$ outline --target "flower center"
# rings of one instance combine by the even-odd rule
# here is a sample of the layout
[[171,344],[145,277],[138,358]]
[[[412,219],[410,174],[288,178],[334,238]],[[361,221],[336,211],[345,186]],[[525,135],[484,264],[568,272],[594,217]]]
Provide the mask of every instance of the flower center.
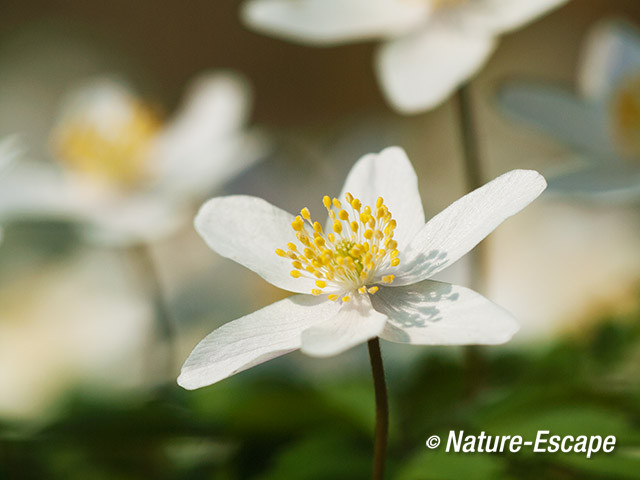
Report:
[[640,158],[640,76],[637,76],[624,83],[620,89],[616,94],[612,103],[612,113],[614,121],[615,134],[623,150],[624,154]]
[[138,100],[128,96],[116,99],[113,105],[101,105],[89,104],[75,110],[64,117],[52,135],[52,144],[60,161],[73,170],[114,187],[131,188],[142,180],[147,172],[147,160],[152,138],[156,135],[160,127],[160,120],[151,108]]
[[[323,196],[323,203],[331,222],[331,232],[325,234],[319,222],[312,222],[309,208],[304,208],[291,224],[299,245],[292,242],[288,243],[287,250],[277,249],[276,254],[291,260],[293,268],[290,275],[296,278],[304,277],[315,279],[316,289],[312,290],[313,295],[321,295],[325,288],[342,291],[374,294],[379,288],[370,284],[376,282],[378,273],[391,267],[397,267],[400,262],[397,243],[393,238],[396,223],[381,196],[377,199],[375,207],[361,205],[361,201],[347,192],[345,196],[346,204],[344,209],[339,199]],[[395,278],[392,273],[379,278],[380,283],[391,284]],[[328,299],[336,301],[341,295],[330,294]],[[345,303],[351,299],[348,293],[341,298]]]

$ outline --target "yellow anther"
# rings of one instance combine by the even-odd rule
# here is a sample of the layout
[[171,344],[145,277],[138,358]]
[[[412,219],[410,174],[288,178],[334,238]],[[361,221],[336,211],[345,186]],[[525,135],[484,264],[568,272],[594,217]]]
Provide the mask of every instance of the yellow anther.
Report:
[[298,271],[296,270],[294,270],[290,272],[290,275],[294,278],[299,278],[301,277],[301,273]]
[[284,250],[283,250],[279,248],[275,250],[275,252],[278,256],[282,257],[286,257],[287,255]]
[[322,294],[322,291],[318,289],[312,289],[312,293],[314,296],[318,296]]
[[[372,206],[363,206],[359,200],[347,191],[343,197],[354,210],[356,216],[350,217],[350,211],[342,209],[338,198],[323,197],[323,203],[329,215],[330,232],[324,233],[320,223],[312,221],[309,209],[304,207],[291,224],[297,239],[303,247],[290,242],[288,252],[278,248],[276,254],[291,258],[293,267],[297,269],[291,273],[295,278],[312,275],[315,280],[315,289],[311,292],[317,296],[330,282],[344,288],[344,291],[357,291],[361,294],[372,294],[379,290],[377,286],[369,287],[368,283],[378,276],[378,271],[381,266],[397,266],[400,262],[397,243],[393,238],[396,223],[380,196],[375,204],[375,217],[371,215]],[[394,282],[394,275],[384,275],[379,283],[388,284]],[[351,300],[351,295],[347,294],[342,297],[345,302]],[[331,294],[330,298],[336,300],[340,298],[338,294]],[[306,222],[314,229],[311,233],[306,228]]]
[[303,230],[304,228],[304,223],[303,219],[299,216],[296,216],[295,220],[291,223],[292,228],[296,231],[298,232]]
[[335,301],[340,297],[336,294],[330,294],[328,297],[329,300],[331,301]]
[[310,240],[308,236],[301,233],[302,232],[296,232],[298,233],[297,237],[300,242],[304,245],[306,246],[310,246],[311,244]]

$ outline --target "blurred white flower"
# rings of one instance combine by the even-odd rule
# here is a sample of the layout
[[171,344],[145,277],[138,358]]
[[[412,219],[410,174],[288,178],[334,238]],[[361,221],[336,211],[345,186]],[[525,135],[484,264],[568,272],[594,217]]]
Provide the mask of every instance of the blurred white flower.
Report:
[[0,287],[0,407],[0,416],[5,418],[39,419],[53,408],[64,394],[75,388],[87,387],[102,394],[142,386],[145,374],[145,352],[152,330],[152,314],[146,301],[129,276],[125,266],[115,254],[95,253],[80,252],[64,262],[24,269],[10,277],[5,275]]
[[579,153],[581,161],[559,166],[557,174],[549,173],[549,192],[581,198],[620,202],[640,199],[640,32],[624,21],[606,20],[596,24],[586,39],[577,81],[577,93],[544,84],[514,83],[505,86],[499,94],[499,104],[504,110],[562,142]]
[[415,113],[436,107],[480,69],[494,49],[498,35],[518,28],[566,2],[568,0],[247,0],[242,13],[244,20],[251,28],[289,40],[314,45],[332,45],[368,39],[380,39],[384,42],[378,50],[375,61],[377,73],[386,97],[397,110],[404,113]]
[[332,356],[377,336],[393,342],[425,345],[495,344],[508,341],[518,328],[510,314],[472,290],[428,279],[465,254],[507,218],[524,208],[545,189],[545,179],[535,171],[515,170],[505,174],[460,199],[426,223],[414,169],[402,148],[391,147],[378,154],[365,155],[354,166],[348,176],[339,199],[326,196],[322,200],[329,216],[325,227],[311,220],[310,210],[304,207],[297,218],[257,197],[235,196],[214,198],[203,205],[195,221],[197,230],[213,250],[249,268],[277,287],[301,294],[283,300],[222,326],[199,343],[184,364],[178,383],[189,390],[205,386],[280,355],[299,349],[312,356]]
[[97,79],[73,91],[65,102],[51,134],[50,144],[55,162],[24,162],[0,183],[0,217],[27,215],[68,217],[83,222],[91,236],[105,242],[125,245],[149,241],[169,233],[186,222],[195,203],[260,158],[265,143],[259,133],[245,128],[250,101],[249,87],[243,78],[231,72],[219,72],[200,76],[191,86],[182,107],[170,122],[163,124],[154,110],[139,99],[121,82],[105,78]]

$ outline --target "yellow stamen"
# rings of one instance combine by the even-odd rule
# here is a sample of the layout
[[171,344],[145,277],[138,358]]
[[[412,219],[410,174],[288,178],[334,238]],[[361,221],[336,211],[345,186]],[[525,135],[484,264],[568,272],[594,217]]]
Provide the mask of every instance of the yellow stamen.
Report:
[[[299,243],[288,242],[288,250],[277,249],[276,254],[292,258],[292,264],[295,269],[291,273],[296,279],[303,275],[314,280],[316,288],[311,291],[315,295],[319,295],[329,282],[346,292],[356,292],[363,295],[378,292],[378,286],[368,287],[372,283],[391,284],[395,278],[393,274],[388,274],[387,270],[398,266],[400,262],[397,241],[393,238],[396,223],[381,196],[377,199],[375,207],[375,216],[371,216],[372,206],[363,206],[359,200],[350,194],[345,194],[345,199],[352,208],[342,209],[338,199],[324,196],[323,202],[330,219],[331,231],[325,235],[319,222],[313,222],[308,208],[304,207],[291,224]],[[351,293],[342,296],[343,301],[350,301]],[[338,294],[331,294],[329,298],[338,299]],[[312,233],[306,228],[306,224],[313,227]]]
[[52,133],[52,144],[58,158],[66,165],[79,172],[118,187],[130,188],[144,179],[148,172],[149,153],[154,139],[161,127],[161,122],[152,109],[134,98],[126,96],[120,100],[125,113],[121,118],[104,120],[104,126],[100,121],[95,119],[92,110],[101,107],[89,104],[86,108],[71,112]]

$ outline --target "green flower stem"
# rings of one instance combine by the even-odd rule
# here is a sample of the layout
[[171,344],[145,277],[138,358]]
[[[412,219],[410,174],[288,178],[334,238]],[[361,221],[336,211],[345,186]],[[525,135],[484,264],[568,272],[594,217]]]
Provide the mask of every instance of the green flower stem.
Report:
[[153,306],[157,339],[161,348],[160,359],[155,358],[157,349],[152,349],[152,358],[150,362],[150,368],[160,365],[159,369],[160,381],[164,382],[176,374],[173,370],[176,350],[176,333],[166,301],[155,264],[149,246],[145,244],[139,244],[131,247],[132,255],[139,267],[147,294]]
[[[466,188],[469,193],[483,185],[482,171],[478,139],[476,129],[470,83],[465,83],[459,88],[456,98],[460,128]],[[468,377],[468,393],[471,397],[481,388],[485,374],[485,363],[482,352],[478,346],[466,346],[464,353]],[[471,288],[482,293],[485,287],[488,254],[487,253],[486,242],[482,242],[470,253],[471,265]]]
[[388,419],[389,415],[388,400],[384,371],[379,341],[377,337],[368,341],[368,348],[374,385],[376,408],[376,422],[373,465],[373,480],[383,480],[384,476],[388,431]]

